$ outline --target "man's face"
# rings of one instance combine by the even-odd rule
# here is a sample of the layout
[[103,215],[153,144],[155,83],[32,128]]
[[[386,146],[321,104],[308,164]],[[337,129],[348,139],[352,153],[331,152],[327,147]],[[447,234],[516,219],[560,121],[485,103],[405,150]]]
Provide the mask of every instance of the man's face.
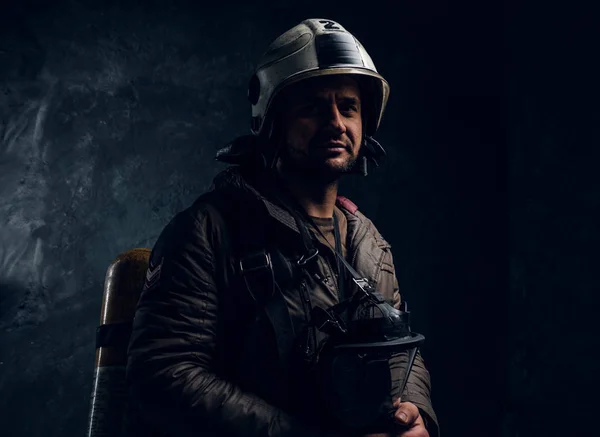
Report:
[[280,157],[284,171],[292,169],[316,177],[336,179],[342,174],[348,172],[356,162],[361,145],[362,134],[361,98],[358,83],[350,77],[334,75],[318,77],[301,82],[289,90],[283,101],[283,112],[282,116],[284,141]]

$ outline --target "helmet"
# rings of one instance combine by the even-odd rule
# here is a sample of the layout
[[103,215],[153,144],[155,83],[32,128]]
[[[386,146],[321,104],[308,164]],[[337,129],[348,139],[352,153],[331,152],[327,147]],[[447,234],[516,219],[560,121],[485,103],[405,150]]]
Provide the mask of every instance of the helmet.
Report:
[[359,41],[338,23],[327,19],[307,19],[278,37],[261,57],[255,72],[249,81],[248,98],[252,106],[251,134],[236,138],[226,146],[217,151],[216,160],[227,163],[262,168],[272,167],[276,161],[277,151],[263,146],[272,139],[273,123],[276,99],[282,90],[305,79],[321,76],[345,74],[354,76],[359,82],[363,112],[363,146],[356,166],[350,171],[367,176],[369,160],[378,166],[378,159],[386,154],[382,146],[372,137],[378,129],[390,92],[389,84],[377,71],[369,55]]
[[388,98],[390,90],[387,81],[378,73],[372,60],[360,42],[338,23],[327,19],[307,19],[279,36],[268,48],[261,58],[254,75],[250,79],[248,90],[248,99],[252,105],[252,115],[251,130],[254,135],[267,137],[272,126],[272,113],[273,103],[278,94],[285,88],[304,79],[325,75],[344,74],[356,75],[365,91],[363,99],[365,131],[365,136],[372,136],[378,129]]

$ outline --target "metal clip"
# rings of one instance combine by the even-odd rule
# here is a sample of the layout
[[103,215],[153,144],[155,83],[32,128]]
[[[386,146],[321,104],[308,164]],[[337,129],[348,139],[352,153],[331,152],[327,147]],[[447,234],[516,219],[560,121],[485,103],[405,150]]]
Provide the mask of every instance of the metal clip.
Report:
[[348,331],[344,326],[342,322],[333,314],[331,312],[319,307],[314,307],[311,312],[311,316],[313,323],[319,331],[330,334],[332,333],[331,327],[335,330],[344,334]]
[[307,254],[303,255],[296,261],[297,265],[302,266],[303,266],[313,259],[317,256],[319,252],[318,249],[314,248],[313,247],[312,251]]
[[375,291],[374,287],[370,284],[369,280],[365,278],[361,278],[359,279],[353,278],[353,280],[357,285],[365,294],[369,295],[369,293],[371,293],[375,292]]

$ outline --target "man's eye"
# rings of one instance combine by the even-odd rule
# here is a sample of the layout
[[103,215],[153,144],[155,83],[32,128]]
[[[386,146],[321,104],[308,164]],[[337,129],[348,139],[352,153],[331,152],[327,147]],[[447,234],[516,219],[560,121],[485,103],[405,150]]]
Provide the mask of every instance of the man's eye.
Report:
[[355,111],[356,113],[358,108],[354,105],[342,105],[341,110],[341,112],[354,113]]

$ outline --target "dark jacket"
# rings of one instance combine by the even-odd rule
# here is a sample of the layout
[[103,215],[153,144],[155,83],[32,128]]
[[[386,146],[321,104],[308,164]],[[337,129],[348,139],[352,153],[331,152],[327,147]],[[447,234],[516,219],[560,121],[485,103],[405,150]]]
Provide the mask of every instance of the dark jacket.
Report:
[[[216,177],[211,191],[200,196],[194,204],[174,217],[163,231],[153,249],[145,285],[136,311],[128,353],[127,378],[133,402],[145,422],[166,435],[213,436],[332,436],[338,434],[317,417],[319,412],[309,374],[296,370],[296,364],[282,370],[277,358],[274,336],[271,326],[246,292],[237,270],[235,239],[244,237],[232,232],[231,225],[211,200],[217,195],[236,208],[237,219],[264,211],[269,244],[291,258],[302,255],[300,232],[292,216],[270,195],[274,189],[272,181],[245,174],[236,167],[230,167]],[[321,244],[317,260],[281,287],[297,336],[298,350],[314,352],[319,339],[307,326],[311,306],[329,307],[338,302],[338,279],[335,255],[331,248]],[[381,294],[397,308],[401,302],[390,247],[371,222],[350,202],[340,197],[337,206],[346,215],[348,260],[360,273],[373,281]],[[430,401],[430,377],[419,354],[401,400],[416,403],[424,417],[431,436],[437,436],[437,420]]]

